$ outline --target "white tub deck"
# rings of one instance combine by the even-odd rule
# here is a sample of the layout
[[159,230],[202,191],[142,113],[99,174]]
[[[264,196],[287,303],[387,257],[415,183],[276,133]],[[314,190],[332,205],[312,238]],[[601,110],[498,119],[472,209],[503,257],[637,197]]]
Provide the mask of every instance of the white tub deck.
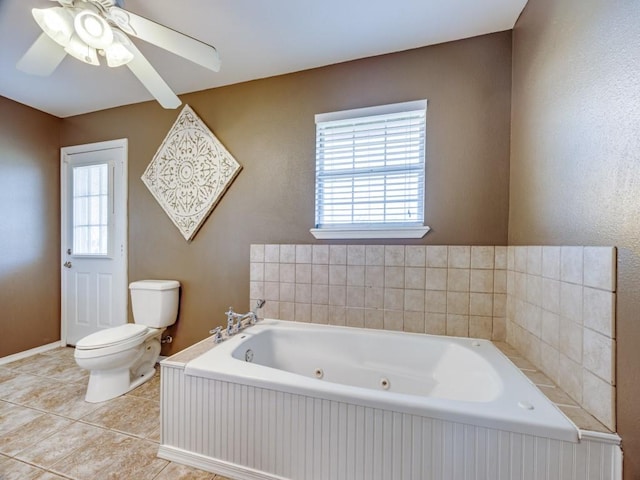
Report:
[[[185,375],[212,379],[409,414],[574,442],[578,441],[578,428],[530,382],[490,341],[484,340],[368,330],[272,320],[264,320],[188,363],[185,369]],[[246,351],[251,351],[252,362],[245,361]]]

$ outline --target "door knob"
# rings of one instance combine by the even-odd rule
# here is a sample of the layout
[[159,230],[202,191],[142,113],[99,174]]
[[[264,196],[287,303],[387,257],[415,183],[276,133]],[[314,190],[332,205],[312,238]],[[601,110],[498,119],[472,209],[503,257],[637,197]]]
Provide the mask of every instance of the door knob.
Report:
[[72,266],[72,265],[71,261],[67,261],[62,265],[67,268],[71,268]]

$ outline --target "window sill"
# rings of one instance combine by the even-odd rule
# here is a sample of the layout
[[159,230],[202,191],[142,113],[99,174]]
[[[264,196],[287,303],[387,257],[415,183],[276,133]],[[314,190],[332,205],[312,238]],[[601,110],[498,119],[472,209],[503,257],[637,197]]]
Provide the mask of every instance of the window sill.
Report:
[[422,238],[431,228],[427,226],[417,226],[413,227],[372,228],[337,227],[317,229],[317,228],[310,229],[310,233],[317,239],[323,240],[340,239],[399,239]]

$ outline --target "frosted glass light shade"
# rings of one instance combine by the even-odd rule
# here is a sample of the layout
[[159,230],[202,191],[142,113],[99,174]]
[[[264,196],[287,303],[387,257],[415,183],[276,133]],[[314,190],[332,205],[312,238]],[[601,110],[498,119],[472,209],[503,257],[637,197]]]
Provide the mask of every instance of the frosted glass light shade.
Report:
[[61,7],[54,7],[45,9],[32,8],[32,14],[35,20],[43,31],[53,40],[61,46],[66,47],[69,43],[74,31],[72,20],[65,8]]
[[134,54],[126,47],[130,44],[130,40],[125,35],[114,29],[114,40],[111,45],[104,49],[105,54],[107,61],[108,67],[117,67],[125,64],[133,60]]

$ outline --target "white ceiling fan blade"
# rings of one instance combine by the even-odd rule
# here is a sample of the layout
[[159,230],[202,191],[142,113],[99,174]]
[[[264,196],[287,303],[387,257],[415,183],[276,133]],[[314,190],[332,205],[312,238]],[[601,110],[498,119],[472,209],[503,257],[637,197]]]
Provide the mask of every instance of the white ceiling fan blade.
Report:
[[46,34],[42,33],[17,63],[16,67],[23,72],[34,75],[45,76],[52,74],[65,57],[66,53],[63,48],[54,41]]
[[127,33],[191,61],[197,64],[216,72],[220,70],[220,59],[217,50],[212,46],[152,21],[133,13],[114,6],[109,9],[109,18]]
[[135,46],[132,43],[126,47],[131,50],[134,55],[134,59],[125,64],[163,107],[169,109],[174,109],[181,105],[181,101],[175,94],[158,73]]

